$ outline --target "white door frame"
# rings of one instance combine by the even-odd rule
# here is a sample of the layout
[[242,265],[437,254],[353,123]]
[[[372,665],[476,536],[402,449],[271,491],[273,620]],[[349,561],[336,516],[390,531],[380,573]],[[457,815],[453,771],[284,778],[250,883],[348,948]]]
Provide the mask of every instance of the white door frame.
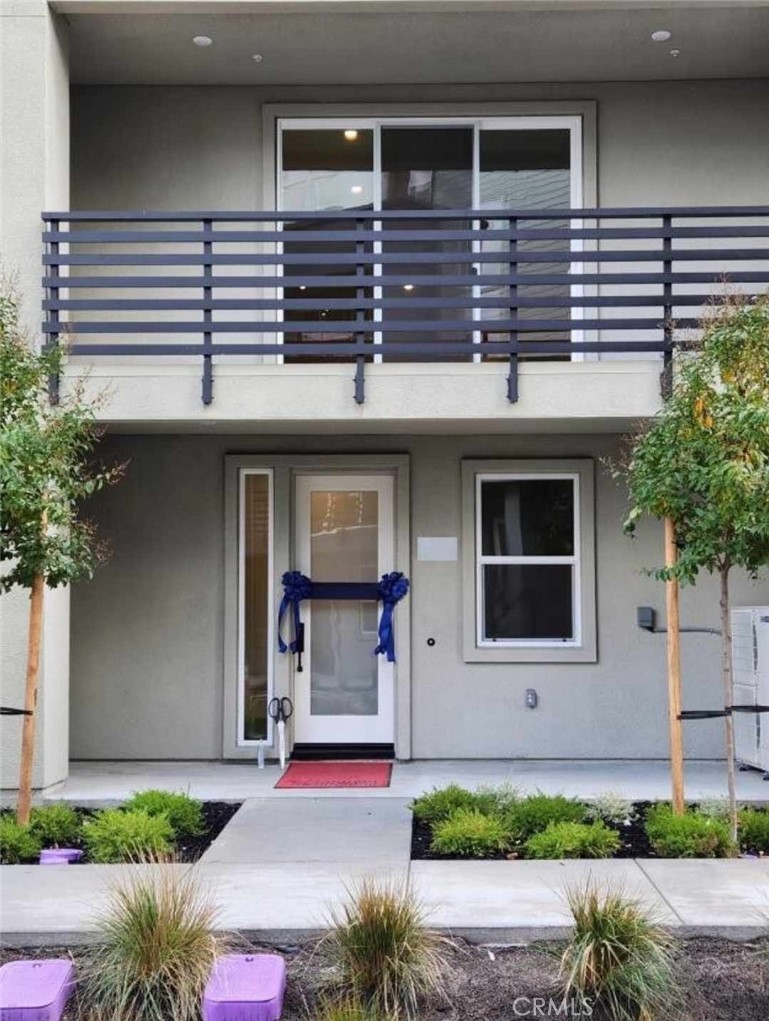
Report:
[[[378,694],[378,712],[376,716],[354,715],[312,715],[310,711],[310,685],[312,674],[312,600],[302,603],[302,618],[305,628],[305,646],[303,669],[301,674],[294,670],[294,741],[301,743],[393,744],[395,740],[395,665],[388,662],[384,656],[377,656]],[[378,492],[378,561],[376,582],[382,574],[396,569],[394,477],[390,474],[329,474],[319,473],[295,475],[294,514],[294,533],[296,569],[311,577],[310,493],[314,490],[350,491],[357,488]],[[372,637],[372,655],[377,639]]]

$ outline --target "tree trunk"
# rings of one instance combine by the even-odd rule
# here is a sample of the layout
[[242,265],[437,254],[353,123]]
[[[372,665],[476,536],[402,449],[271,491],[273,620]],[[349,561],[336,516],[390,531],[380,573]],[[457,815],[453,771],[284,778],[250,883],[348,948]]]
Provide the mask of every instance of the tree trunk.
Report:
[[[729,576],[730,566],[727,562],[720,570],[720,600],[722,643],[722,670],[724,701],[724,707],[732,706],[733,702],[732,647],[732,635],[730,613]],[[736,768],[735,761],[734,724],[732,714],[728,711],[725,717],[725,735],[729,813],[732,839],[736,844],[737,834]]]
[[[684,813],[683,736],[680,715],[682,706],[681,691],[679,593],[679,583],[676,577],[666,581],[667,650],[668,703],[671,782],[672,790],[672,805],[674,813],[680,815]],[[675,538],[675,527],[671,518],[666,518],[664,524],[665,546],[665,563],[668,568],[674,566],[679,558]]]
[[27,713],[23,719],[22,739],[17,817],[18,822],[23,825],[27,825],[30,819],[34,757],[38,684],[42,632],[45,579],[41,573],[35,576],[30,596],[30,608],[28,637],[25,700],[24,707]]

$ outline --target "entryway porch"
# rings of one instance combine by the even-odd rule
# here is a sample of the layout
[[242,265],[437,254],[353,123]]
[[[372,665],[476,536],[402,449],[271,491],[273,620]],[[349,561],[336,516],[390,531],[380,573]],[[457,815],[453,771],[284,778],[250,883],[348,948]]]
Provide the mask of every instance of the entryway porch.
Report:
[[[260,770],[255,762],[187,761],[72,761],[69,778],[37,795],[42,800],[68,800],[85,806],[124,801],[134,791],[152,787],[185,791],[200,799],[240,801],[252,798],[384,798],[411,799],[434,787],[455,783],[468,787],[509,783],[527,793],[538,791],[588,799],[611,791],[633,801],[667,799],[671,788],[666,760],[566,760],[562,759],[496,760],[450,760],[395,762],[388,788],[276,790],[275,785],[281,774],[279,765],[269,764]],[[686,763],[686,795],[691,801],[722,797],[725,793],[724,763],[716,760],[691,760]],[[763,782],[760,771],[738,773],[738,797],[744,801],[759,802],[769,800],[769,783]]]

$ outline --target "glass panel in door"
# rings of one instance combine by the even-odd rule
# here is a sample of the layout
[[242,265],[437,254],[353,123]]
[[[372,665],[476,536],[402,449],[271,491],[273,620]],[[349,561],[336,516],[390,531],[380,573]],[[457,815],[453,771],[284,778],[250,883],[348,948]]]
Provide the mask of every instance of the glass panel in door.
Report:
[[[384,339],[400,342],[472,340],[472,329],[454,330],[442,327],[441,322],[472,321],[472,287],[444,284],[440,278],[472,274],[472,245],[466,241],[448,240],[435,242],[387,241],[387,232],[431,228],[449,232],[472,227],[469,219],[429,221],[406,218],[383,221],[383,252],[390,254],[436,253],[440,257],[434,262],[410,262],[385,263],[382,270],[384,299],[434,299],[438,308],[388,308],[385,318],[390,321],[401,319],[434,322],[434,328],[427,332],[408,331],[388,333]],[[401,127],[383,126],[381,131],[382,209],[395,210],[472,209],[473,185],[473,125],[460,126],[415,126]],[[433,360],[432,356],[399,356],[397,360]],[[387,276],[398,280],[388,287]]]
[[[311,671],[311,715],[376,715],[378,711],[378,675],[376,658],[372,652],[377,643],[377,603],[372,601],[324,600],[314,602],[310,653]],[[319,582],[369,582],[378,578],[378,493],[374,491],[351,491],[317,490],[310,493],[311,549],[311,578]]]
[[[302,256],[301,260],[284,264],[284,298],[293,305],[284,311],[285,343],[305,342],[308,346],[326,343],[351,343],[355,337],[349,325],[355,318],[354,298],[372,296],[371,288],[357,286],[355,263],[313,262],[313,255],[351,254],[356,252],[355,242],[342,240],[309,241],[302,237],[310,232],[348,231],[354,228],[354,221],[333,216],[340,210],[370,210],[373,204],[374,182],[374,130],[350,128],[284,129],[281,134],[280,209],[290,211],[328,212],[328,216],[315,221],[299,220],[284,225],[283,253],[291,257]],[[333,361],[334,355],[286,355],[286,361]],[[314,324],[339,324],[338,329],[320,331]],[[364,243],[364,252],[374,251],[371,243]],[[363,276],[371,276],[371,267],[366,267]],[[324,278],[316,285],[312,278]]]

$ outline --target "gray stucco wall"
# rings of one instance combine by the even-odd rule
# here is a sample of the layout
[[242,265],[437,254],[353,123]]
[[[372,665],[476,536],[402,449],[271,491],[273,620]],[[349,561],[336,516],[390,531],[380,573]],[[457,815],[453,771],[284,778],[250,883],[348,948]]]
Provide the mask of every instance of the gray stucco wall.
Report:
[[[408,453],[411,459],[412,591],[408,604],[412,622],[412,733],[414,757],[663,757],[667,747],[664,639],[640,632],[635,626],[635,607],[644,603],[664,609],[663,587],[642,573],[643,566],[658,563],[662,530],[648,522],[633,543],[621,534],[623,494],[600,468],[596,476],[598,659],[597,664],[464,664],[461,643],[461,563],[421,563],[416,560],[416,538],[421,535],[460,535],[460,458],[605,456],[616,448],[611,436],[508,436],[335,437],[115,436],[106,440],[106,456],[129,461],[126,480],[94,501],[91,513],[113,548],[113,561],[72,592],[72,672],[71,749],[73,758],[218,758],[221,754],[223,686],[224,456],[228,453]],[[720,704],[718,646],[716,638],[684,637],[685,705],[697,708]],[[717,625],[717,591],[707,577],[696,588],[683,591],[682,618],[685,623]],[[690,757],[719,756],[722,745],[718,721],[687,725],[686,748]],[[735,577],[734,603],[769,603],[769,585]],[[532,685],[540,691],[540,709],[523,709],[523,691]]]
[[[72,594],[72,756],[95,758],[145,757],[216,758],[221,754],[223,631],[223,456],[229,452],[407,452],[412,458],[412,535],[460,535],[460,457],[599,456],[612,446],[605,437],[269,437],[113,436],[108,452],[131,461],[126,481],[94,502],[94,513],[114,549],[113,562]],[[72,90],[72,208],[258,208],[262,203],[262,104],[267,103],[473,103],[577,100],[597,103],[597,199],[605,205],[769,203],[769,80],[615,84],[293,88],[78,86]],[[636,604],[663,605],[662,587],[640,573],[642,565],[658,561],[660,530],[648,525],[633,545],[620,534],[622,494],[599,472],[597,487],[599,663],[592,665],[467,664],[461,660],[460,564],[412,564],[413,684],[413,755],[418,756],[665,756],[667,746],[663,639],[641,634],[634,626]],[[719,703],[717,645],[709,639],[689,638],[685,645],[686,703],[694,708]],[[683,598],[684,621],[715,625],[717,600],[708,578]],[[719,723],[698,723],[687,727],[687,752],[694,757],[721,753]],[[769,588],[736,584],[735,602],[767,602]],[[533,684],[541,694],[539,710],[522,709],[523,690]]]
[[262,103],[474,103],[573,100],[596,101],[598,118],[598,201],[604,205],[769,203],[769,133],[766,129],[769,88],[768,80],[631,83],[453,86],[449,85],[325,87],[207,87],[75,86],[72,91],[72,208],[207,209],[258,208],[262,203],[261,158]]

